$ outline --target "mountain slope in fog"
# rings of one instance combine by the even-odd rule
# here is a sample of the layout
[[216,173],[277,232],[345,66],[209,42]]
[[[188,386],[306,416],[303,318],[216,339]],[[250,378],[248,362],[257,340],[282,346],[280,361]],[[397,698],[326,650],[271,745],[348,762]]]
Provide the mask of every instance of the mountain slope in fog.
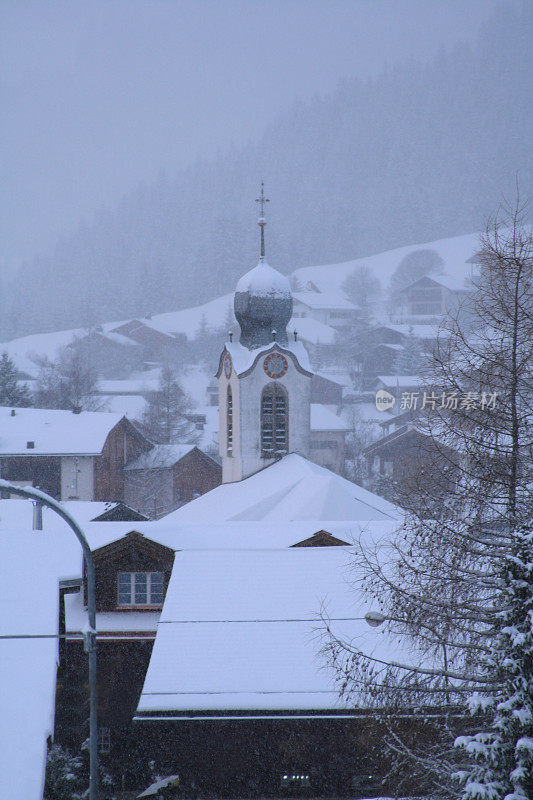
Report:
[[332,96],[296,104],[272,125],[259,142],[221,154],[215,161],[194,165],[171,180],[164,176],[126,197],[118,208],[99,215],[93,223],[60,242],[53,254],[23,266],[14,285],[3,288],[0,318],[2,339],[41,330],[50,330],[191,306],[231,290],[239,276],[257,262],[258,247],[255,203],[260,179],[264,177],[271,202],[268,209],[267,254],[270,262],[287,272],[308,264],[339,262],[418,241],[456,235],[480,228],[485,217],[496,209],[504,194],[513,199],[517,172],[523,196],[531,193],[533,159],[528,136],[532,120],[531,84],[532,58],[529,42],[532,29],[533,6],[526,4],[520,9],[504,5],[480,37],[477,47],[438,53],[430,65],[407,64],[387,71],[372,82],[345,81]]
[[[462,236],[394,249],[363,258],[335,264],[304,267],[294,271],[294,277],[303,285],[310,281],[321,291],[340,290],[346,277],[357,268],[365,266],[380,280],[381,286],[385,288],[393,272],[404,257],[413,251],[430,249],[442,258],[442,273],[461,281],[470,275],[470,266],[468,260],[478,248],[479,238],[477,234],[468,234]],[[220,349],[224,341],[223,327],[233,303],[233,290],[204,304],[152,316],[146,323],[158,330],[170,333],[184,333],[190,341],[194,338],[204,320],[208,329],[220,331]],[[31,376],[36,375],[38,370],[32,356],[45,355],[52,360],[56,358],[58,350],[87,333],[84,328],[29,335],[0,343],[0,352],[6,351],[20,370]],[[312,320],[297,319],[290,323],[289,330],[296,326],[303,334],[302,327],[305,321],[311,330],[314,326],[316,335],[311,341],[326,343],[334,342],[334,331],[327,329],[333,336],[332,340],[324,340],[320,335],[325,326]],[[104,325],[104,330],[109,331],[127,320],[115,320]],[[219,353],[213,352],[213,370]]]

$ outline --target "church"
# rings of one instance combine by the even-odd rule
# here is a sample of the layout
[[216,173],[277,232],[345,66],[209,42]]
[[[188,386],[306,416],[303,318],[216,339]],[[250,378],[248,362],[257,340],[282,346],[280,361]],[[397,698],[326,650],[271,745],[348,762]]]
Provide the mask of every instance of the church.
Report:
[[259,221],[261,243],[259,263],[238,281],[234,299],[234,312],[240,327],[240,342],[227,342],[221,354],[218,371],[220,422],[219,437],[224,483],[241,480],[270,465],[287,453],[296,453],[308,458],[310,445],[310,406],[312,373],[307,353],[302,343],[297,341],[297,331],[288,336],[287,326],[292,316],[293,302],[289,280],[269,265],[265,258],[265,241],[264,192],[262,187],[260,200],[262,211]]

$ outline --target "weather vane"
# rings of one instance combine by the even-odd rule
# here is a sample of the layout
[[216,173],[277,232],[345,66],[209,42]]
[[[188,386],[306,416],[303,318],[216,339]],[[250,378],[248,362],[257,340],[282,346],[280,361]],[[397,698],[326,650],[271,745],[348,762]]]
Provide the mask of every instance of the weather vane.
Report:
[[265,255],[265,251],[264,228],[266,224],[266,220],[264,215],[265,209],[265,203],[270,202],[270,199],[265,197],[264,192],[264,183],[262,180],[261,185],[261,196],[254,201],[260,204],[261,210],[261,214],[257,224],[260,226],[261,234],[261,248],[260,259],[263,263]]

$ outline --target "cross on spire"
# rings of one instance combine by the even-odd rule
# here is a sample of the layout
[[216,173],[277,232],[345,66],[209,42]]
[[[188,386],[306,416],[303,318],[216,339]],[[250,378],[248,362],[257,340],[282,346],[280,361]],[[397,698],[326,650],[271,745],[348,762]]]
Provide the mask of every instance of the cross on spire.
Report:
[[265,255],[265,251],[264,228],[266,224],[266,220],[264,215],[265,209],[265,203],[271,202],[269,198],[265,198],[264,193],[264,183],[262,180],[261,185],[261,196],[254,201],[260,203],[261,213],[258,223],[260,227],[261,235],[261,242],[260,261],[263,262]]

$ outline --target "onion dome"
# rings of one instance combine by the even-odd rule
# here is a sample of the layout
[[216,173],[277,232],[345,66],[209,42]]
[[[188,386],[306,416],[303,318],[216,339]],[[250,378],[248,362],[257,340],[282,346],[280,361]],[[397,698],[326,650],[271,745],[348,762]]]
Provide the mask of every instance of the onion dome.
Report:
[[285,345],[288,341],[286,327],[292,315],[292,296],[289,280],[265,261],[265,243],[264,230],[266,223],[264,212],[265,204],[270,200],[264,196],[264,184],[261,183],[261,196],[255,201],[261,205],[261,212],[258,222],[261,234],[260,260],[258,265],[243,276],[238,282],[234,298],[234,311],[241,330],[240,342],[250,350],[266,345],[275,340]]
[[271,343],[274,339],[282,344],[288,343],[286,327],[291,318],[293,304],[290,284],[287,278],[269,265],[262,259],[257,266],[245,274],[238,282],[234,299],[234,311],[241,330],[240,342],[250,350]]

